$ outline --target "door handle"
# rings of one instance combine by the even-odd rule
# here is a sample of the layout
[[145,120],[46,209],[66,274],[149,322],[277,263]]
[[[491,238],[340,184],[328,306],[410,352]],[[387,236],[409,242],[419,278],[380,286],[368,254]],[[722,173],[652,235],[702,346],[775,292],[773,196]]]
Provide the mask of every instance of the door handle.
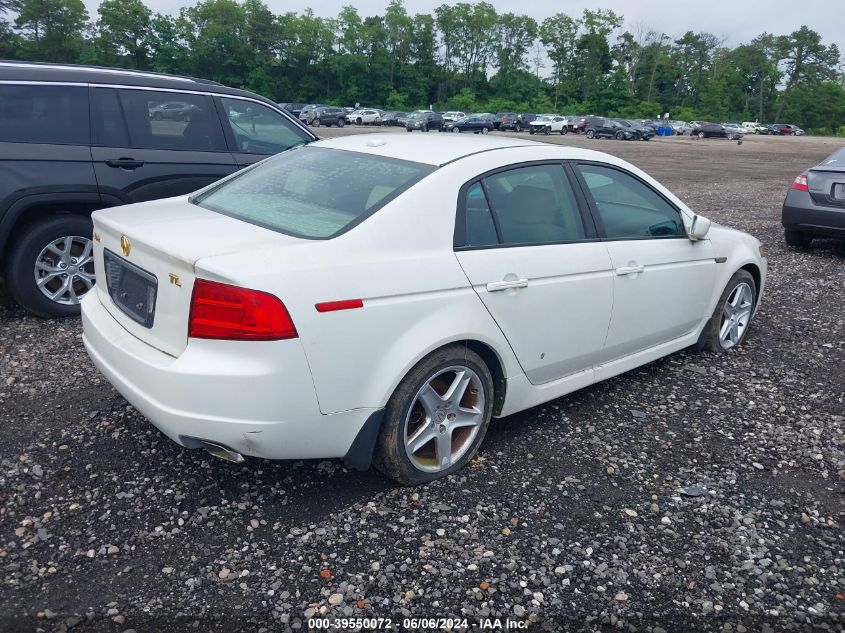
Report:
[[528,279],[515,279],[517,280],[512,280],[491,282],[486,284],[486,290],[489,292],[503,291],[509,289],[523,288],[528,286]]
[[131,158],[122,157],[117,159],[107,159],[103,162],[108,166],[114,168],[119,168],[133,170],[143,166],[144,162],[143,160],[138,160]]
[[615,274],[618,276],[630,275],[644,272],[645,267],[642,265],[635,266],[630,266],[622,267],[615,269]]

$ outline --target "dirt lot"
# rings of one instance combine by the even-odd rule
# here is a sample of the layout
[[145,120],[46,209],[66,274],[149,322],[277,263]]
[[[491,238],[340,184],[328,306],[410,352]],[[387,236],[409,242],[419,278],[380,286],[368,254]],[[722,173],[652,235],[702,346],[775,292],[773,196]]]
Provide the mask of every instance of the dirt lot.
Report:
[[[779,208],[790,180],[842,143],[833,139],[758,137],[737,143],[673,138],[647,142],[591,141],[571,136],[543,137],[551,142],[601,149],[623,157],[657,177],[702,215],[757,235],[767,247],[770,269],[766,296],[744,347],[722,356],[680,353],[599,385],[503,420],[495,421],[473,466],[443,481],[416,489],[401,489],[373,472],[357,473],[334,461],[279,463],[251,460],[238,467],[174,445],[141,417],[94,371],[82,347],[79,322],[34,319],[6,301],[0,309],[0,631],[308,630],[308,617],[389,617],[397,629],[414,630],[406,616],[466,618],[473,627],[483,617],[512,618],[537,630],[702,631],[840,631],[845,624],[845,250],[834,242],[819,242],[809,251],[790,250],[783,244]],[[319,129],[326,137],[374,129]]]

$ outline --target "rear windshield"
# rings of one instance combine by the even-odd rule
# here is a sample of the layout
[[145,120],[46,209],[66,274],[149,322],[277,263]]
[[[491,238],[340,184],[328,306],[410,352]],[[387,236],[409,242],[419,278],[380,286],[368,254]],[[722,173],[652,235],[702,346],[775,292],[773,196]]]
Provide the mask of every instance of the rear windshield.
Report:
[[353,227],[433,171],[434,166],[354,152],[320,147],[303,147],[284,152],[192,198],[191,202],[207,209],[290,235],[311,239],[331,238]]

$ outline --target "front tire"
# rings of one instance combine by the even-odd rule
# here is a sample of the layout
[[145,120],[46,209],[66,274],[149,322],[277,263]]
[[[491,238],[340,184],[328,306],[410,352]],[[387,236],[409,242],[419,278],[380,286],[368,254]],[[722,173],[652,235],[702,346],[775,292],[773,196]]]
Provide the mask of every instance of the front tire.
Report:
[[435,351],[420,361],[399,384],[387,404],[374,458],[374,464],[381,472],[404,485],[418,485],[446,476],[462,468],[473,457],[482,441],[490,422],[494,394],[492,375],[482,359],[463,345],[454,344]]
[[521,123],[517,122],[514,128],[514,131],[518,133],[519,133],[523,130],[522,129]]
[[746,269],[740,269],[731,278],[722,294],[714,312],[701,334],[696,347],[700,350],[714,352],[724,352],[736,347],[742,343],[747,333],[756,303],[756,284],[752,275]]
[[623,132],[617,132],[615,136],[616,140],[624,140],[625,138],[625,136]]
[[317,127],[318,127],[321,125],[321,121],[319,118],[315,118],[312,122],[312,126]]
[[704,132],[699,132],[698,134],[698,138],[701,139],[707,138]]
[[456,126],[451,129],[452,133],[460,133],[461,131],[459,127]]
[[64,214],[45,218],[31,225],[15,241],[8,258],[6,268],[6,281],[9,292],[14,299],[29,311],[41,317],[69,317],[78,315],[80,311],[79,302],[85,294],[93,288],[95,282],[92,239],[93,225],[89,216]]
[[337,127],[341,128],[345,126],[346,122],[345,119],[340,118],[337,122]]
[[481,133],[482,135],[486,135],[489,133],[489,129],[486,127],[485,127],[481,129]]
[[586,138],[591,139],[595,138],[595,134],[594,130],[587,130],[586,133]]
[[802,232],[795,229],[785,228],[784,233],[784,237],[787,245],[797,248],[805,248],[809,246],[813,238]]
[[565,135],[568,134],[568,128],[565,126],[561,128],[560,133],[561,135]]

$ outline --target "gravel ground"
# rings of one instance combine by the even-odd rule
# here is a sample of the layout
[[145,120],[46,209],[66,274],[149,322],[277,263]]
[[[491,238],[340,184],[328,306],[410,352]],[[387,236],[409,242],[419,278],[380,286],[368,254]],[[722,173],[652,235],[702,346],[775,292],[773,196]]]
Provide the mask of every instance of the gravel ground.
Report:
[[473,628],[483,616],[530,623],[533,630],[648,631],[841,631],[845,626],[845,367],[845,250],[833,242],[818,242],[811,251],[790,250],[783,244],[778,215],[786,186],[795,175],[833,150],[833,139],[753,138],[743,143],[664,138],[641,144],[567,137],[547,140],[611,151],[650,171],[705,216],[759,236],[767,247],[770,265],[767,294],[744,347],[723,355],[678,354],[537,408],[495,422],[472,466],[447,479],[416,489],[399,488],[374,472],[352,472],[336,461],[275,463],[253,459],[236,466],[178,447],[153,428],[94,371],[82,347],[79,320],[43,321],[29,316],[7,301],[0,301],[0,594],[0,631],[308,630],[308,616],[391,618],[400,629],[406,616],[466,618]]

